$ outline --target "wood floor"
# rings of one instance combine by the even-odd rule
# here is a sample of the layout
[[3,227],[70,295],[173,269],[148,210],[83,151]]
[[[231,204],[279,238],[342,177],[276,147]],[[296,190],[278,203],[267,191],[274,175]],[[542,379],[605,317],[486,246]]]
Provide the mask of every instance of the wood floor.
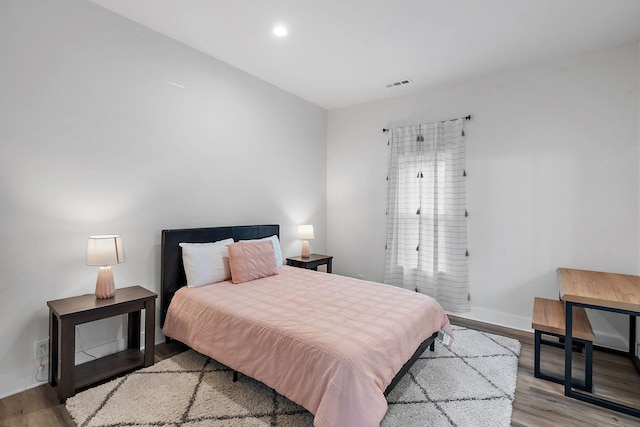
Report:
[[[462,326],[494,333],[518,339],[522,345],[519,361],[515,400],[513,406],[512,427],[529,426],[541,427],[574,426],[640,426],[640,419],[589,404],[564,396],[564,386],[559,384],[535,378],[533,374],[534,366],[534,334],[466,320],[450,316],[452,323]],[[594,351],[593,360],[593,371],[594,393],[607,398],[614,396],[622,403],[640,408],[640,375],[628,358],[606,352]],[[561,374],[564,368],[564,350],[543,346],[541,368],[543,372]],[[584,359],[578,354],[573,363],[582,368]],[[577,368],[574,372],[575,378],[584,378],[584,371]]]
[[[561,385],[537,379],[533,375],[534,354],[533,349],[533,334],[481,323],[469,321],[451,316],[452,323],[463,326],[516,338],[523,344],[519,362],[517,386],[512,418],[512,427],[525,426],[640,426],[640,418],[631,417],[565,397]],[[75,425],[62,405],[58,403],[54,391],[48,384],[40,386],[0,400],[0,426],[7,427],[21,426],[74,427]],[[629,361],[623,357],[599,351],[594,351],[594,391],[598,394],[615,396],[633,406],[640,407],[640,376]],[[563,354],[560,350],[544,347],[543,354],[543,371],[562,372]],[[172,356],[187,349],[179,343],[156,345],[156,361]],[[577,358],[575,364],[581,365],[582,361]],[[583,373],[577,370],[576,377]]]

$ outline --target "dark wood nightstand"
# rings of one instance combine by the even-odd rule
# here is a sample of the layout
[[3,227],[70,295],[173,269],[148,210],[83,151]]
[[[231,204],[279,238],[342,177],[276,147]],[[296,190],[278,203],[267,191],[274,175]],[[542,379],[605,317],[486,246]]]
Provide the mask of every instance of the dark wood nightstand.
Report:
[[[154,364],[155,308],[156,294],[139,286],[130,287],[117,289],[114,297],[106,299],[97,299],[94,294],[90,294],[46,302],[50,310],[49,323],[50,336],[49,357],[49,383],[53,386],[57,385],[58,400],[62,403],[69,397],[74,395],[77,390],[117,375]],[[92,361],[75,366],[75,333],[76,325],[128,313],[127,330],[127,349]],[[140,350],[141,312],[145,309],[145,351]]]
[[318,254],[310,254],[309,258],[303,258],[300,256],[290,257],[286,258],[287,265],[302,268],[309,269],[317,271],[318,266],[323,265],[327,265],[327,273],[332,273],[332,262],[333,256],[324,255]]

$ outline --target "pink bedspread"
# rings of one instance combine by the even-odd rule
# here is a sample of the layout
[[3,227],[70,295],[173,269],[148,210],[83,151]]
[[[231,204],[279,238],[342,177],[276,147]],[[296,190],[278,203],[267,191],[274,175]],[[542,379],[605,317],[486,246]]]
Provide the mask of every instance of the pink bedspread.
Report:
[[284,266],[278,275],[239,284],[224,282],[196,288],[184,287],[177,291],[170,305],[163,330],[165,335],[178,340],[228,366],[262,382],[315,414],[314,425],[319,426],[379,426],[388,406],[383,392],[396,374],[424,340],[441,328],[449,329],[449,321],[441,306],[430,297],[395,287],[336,275]]

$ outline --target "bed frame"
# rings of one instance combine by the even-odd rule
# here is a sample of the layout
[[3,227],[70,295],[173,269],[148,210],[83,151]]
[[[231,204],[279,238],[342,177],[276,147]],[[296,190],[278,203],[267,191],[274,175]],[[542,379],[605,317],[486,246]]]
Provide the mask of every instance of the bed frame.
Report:
[[[236,241],[262,238],[274,235],[279,236],[279,225],[271,224],[267,225],[235,226],[220,227],[162,230],[161,255],[161,327],[164,326],[167,310],[175,292],[187,283],[182,260],[182,251],[179,245],[181,242],[202,243],[212,242],[225,239],[232,238]],[[435,339],[437,336],[437,332],[422,343],[393,379],[383,394],[387,396],[413,364],[428,347],[433,351]]]

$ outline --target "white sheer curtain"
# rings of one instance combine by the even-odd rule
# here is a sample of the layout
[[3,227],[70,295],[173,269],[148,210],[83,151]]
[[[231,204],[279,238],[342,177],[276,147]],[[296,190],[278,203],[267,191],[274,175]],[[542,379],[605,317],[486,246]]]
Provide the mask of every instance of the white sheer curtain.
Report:
[[390,129],[388,177],[386,252],[384,282],[433,296],[447,311],[462,312],[470,310],[467,239],[465,176],[464,163],[465,155],[463,119]]

